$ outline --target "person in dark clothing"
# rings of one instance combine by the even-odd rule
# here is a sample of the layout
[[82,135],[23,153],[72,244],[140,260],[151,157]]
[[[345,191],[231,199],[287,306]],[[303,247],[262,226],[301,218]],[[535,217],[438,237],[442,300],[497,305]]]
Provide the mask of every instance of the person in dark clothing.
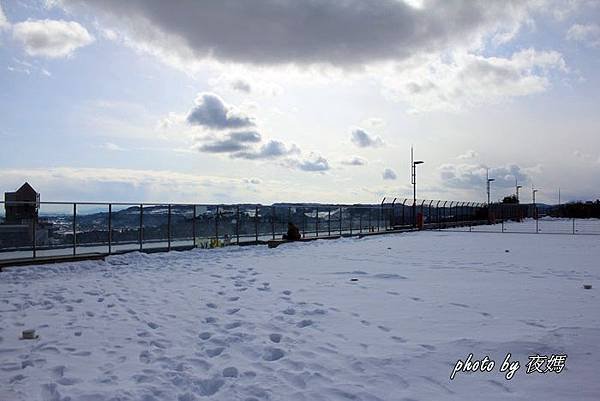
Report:
[[292,241],[296,241],[301,239],[301,236],[298,227],[293,224],[292,222],[288,223],[288,229],[287,234],[284,234],[283,237],[284,240]]

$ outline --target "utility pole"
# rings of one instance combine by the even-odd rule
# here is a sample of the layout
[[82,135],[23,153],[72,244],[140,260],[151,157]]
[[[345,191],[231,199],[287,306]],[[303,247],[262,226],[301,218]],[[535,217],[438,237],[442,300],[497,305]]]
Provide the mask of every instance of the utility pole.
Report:
[[491,188],[491,182],[495,181],[495,179],[491,178],[489,178],[489,167],[486,171],[486,176],[487,194],[487,202],[489,207],[490,202]]
[[413,186],[413,225],[415,228],[417,224],[416,219],[416,209],[417,189],[416,166],[425,162],[419,160],[417,161],[414,160],[414,151],[411,145],[411,182]]
[[515,178],[515,182],[516,194],[517,202],[519,202],[519,189],[523,188],[522,187],[521,185],[518,185],[518,180],[516,176]]
[[538,215],[537,211],[536,200],[536,194],[538,191],[536,188],[535,190],[532,184],[532,191],[534,214],[534,219],[538,220],[537,219],[537,215]]

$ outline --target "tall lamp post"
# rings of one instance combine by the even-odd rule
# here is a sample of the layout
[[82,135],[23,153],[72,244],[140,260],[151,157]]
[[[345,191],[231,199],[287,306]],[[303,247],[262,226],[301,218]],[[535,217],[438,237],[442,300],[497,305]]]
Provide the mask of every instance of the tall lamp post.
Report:
[[538,214],[536,202],[536,193],[539,191],[536,189],[534,189],[533,185],[532,188],[533,205],[534,209],[534,217],[536,224],[536,233],[539,233],[539,229]]
[[420,160],[415,161],[414,158],[414,154],[412,146],[411,148],[411,182],[413,186],[413,227],[416,227],[416,201],[417,197],[416,193],[417,189],[416,185],[417,181],[416,176],[416,166],[425,162]]
[[523,188],[522,187],[522,185],[518,185],[518,182],[516,177],[515,179],[516,196],[517,203],[518,201],[519,203],[519,189]]
[[487,198],[488,208],[490,204],[491,185],[491,181],[492,182],[496,180],[493,178],[489,178],[489,169],[487,169],[486,176],[487,194]]
[[538,220],[537,219],[537,215],[538,215],[537,211],[536,200],[536,193],[539,191],[536,189],[534,189],[533,185],[532,188],[533,205],[534,211],[534,219]]
[[491,221],[495,219],[494,218],[492,214],[492,209],[490,204],[491,192],[491,182],[495,181],[495,179],[491,178],[489,178],[489,169],[487,169],[486,172],[486,179],[487,199],[488,220],[488,222],[493,222]]

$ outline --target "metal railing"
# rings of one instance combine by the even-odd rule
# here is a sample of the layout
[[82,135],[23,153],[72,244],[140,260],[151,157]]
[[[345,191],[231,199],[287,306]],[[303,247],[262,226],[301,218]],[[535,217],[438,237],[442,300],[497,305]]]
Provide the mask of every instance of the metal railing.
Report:
[[[304,238],[363,235],[417,229],[454,229],[473,231],[507,231],[508,222],[526,221],[537,216],[537,209],[532,205],[485,204],[481,203],[437,200],[414,200],[406,198],[375,204],[338,205],[334,204],[275,204],[267,206],[258,204],[211,205],[205,204],[63,202],[0,202],[0,260],[97,254],[110,254],[134,251],[150,252],[189,249],[196,247],[211,248],[235,244],[239,245],[258,244],[281,237],[287,230],[288,221],[295,224]],[[535,219],[537,232],[546,232],[546,224],[540,229],[540,219]],[[582,233],[583,223],[574,224],[573,233]],[[4,211],[7,205],[12,207],[8,216]],[[592,232],[596,229],[590,225],[585,231]],[[19,215],[19,206],[26,207]]]

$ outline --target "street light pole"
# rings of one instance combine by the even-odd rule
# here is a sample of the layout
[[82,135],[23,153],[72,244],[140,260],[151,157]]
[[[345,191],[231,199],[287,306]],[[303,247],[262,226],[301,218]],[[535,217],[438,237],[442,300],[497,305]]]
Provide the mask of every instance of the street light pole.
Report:
[[518,185],[518,180],[515,176],[515,184],[516,192],[516,196],[517,204],[519,201],[519,189],[523,187],[520,185]]
[[490,204],[491,185],[491,181],[492,182],[496,180],[493,178],[489,178],[489,169],[487,169],[486,174],[487,193],[487,198],[488,208]]
[[414,152],[412,146],[411,149],[411,182],[413,186],[413,227],[416,227],[416,201],[417,197],[416,193],[417,189],[416,185],[417,181],[416,176],[416,166],[420,164],[423,164],[424,162],[419,160],[417,161],[414,160]]
[[539,191],[536,189],[534,189],[533,185],[532,187],[532,195],[533,201],[534,215],[534,219],[538,220],[537,219],[537,214],[536,197],[536,193]]

